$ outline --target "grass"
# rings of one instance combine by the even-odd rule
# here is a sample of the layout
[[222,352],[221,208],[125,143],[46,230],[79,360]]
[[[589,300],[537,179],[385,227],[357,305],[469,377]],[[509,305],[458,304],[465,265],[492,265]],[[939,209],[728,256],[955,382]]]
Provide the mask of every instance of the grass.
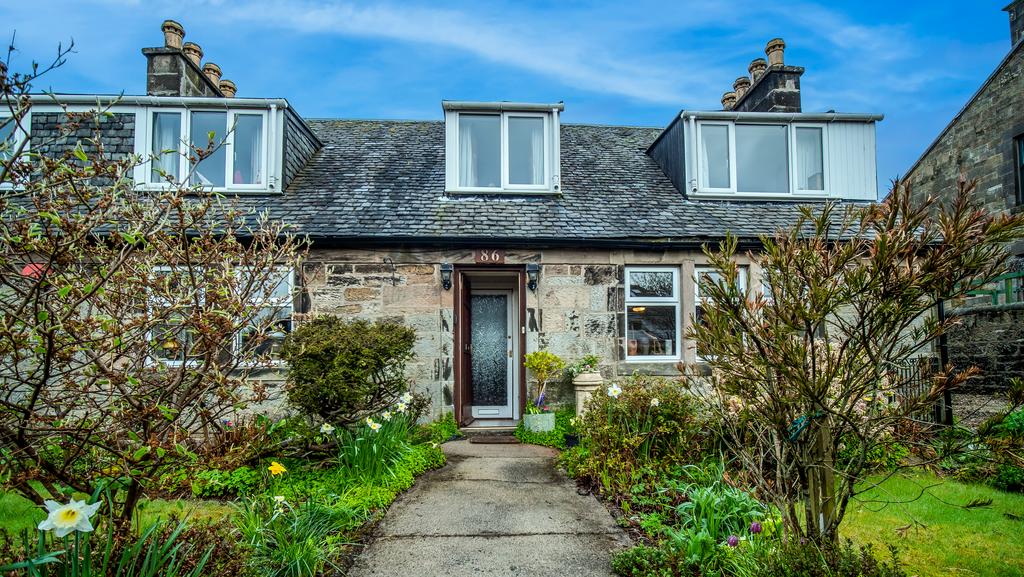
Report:
[[[849,511],[841,529],[842,535],[860,543],[874,543],[877,552],[885,552],[887,542],[898,546],[909,575],[921,577],[956,576],[979,576],[1024,577],[1024,520],[1011,519],[1006,514],[1024,517],[1024,495],[1007,493],[982,485],[967,484],[940,478],[926,472],[916,472],[890,478],[859,497],[860,502],[851,502]],[[963,507],[973,500],[986,501],[990,499],[992,504],[984,507]]]
[[[179,499],[173,500],[155,499],[141,501],[138,510],[142,527],[147,526],[158,518],[166,519],[173,515],[180,517],[188,516],[192,520],[216,521],[233,514],[234,509],[230,504],[216,501]],[[34,529],[46,516],[45,510],[21,496],[14,493],[0,493],[0,511],[4,511],[0,518],[0,528],[16,535],[26,529]]]

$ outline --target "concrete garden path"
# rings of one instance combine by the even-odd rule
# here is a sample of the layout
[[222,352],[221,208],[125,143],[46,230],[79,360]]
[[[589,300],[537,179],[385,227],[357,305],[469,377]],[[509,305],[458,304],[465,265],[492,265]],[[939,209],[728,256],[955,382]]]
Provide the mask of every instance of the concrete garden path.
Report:
[[418,479],[414,487],[395,501],[376,530],[376,538],[354,562],[350,577],[389,576],[411,577],[512,576],[568,577],[575,576],[611,576],[610,559],[613,551],[629,546],[629,539],[595,497],[578,495],[575,484],[560,474],[555,467],[556,451],[531,445],[480,444],[458,441],[443,445],[449,464]]

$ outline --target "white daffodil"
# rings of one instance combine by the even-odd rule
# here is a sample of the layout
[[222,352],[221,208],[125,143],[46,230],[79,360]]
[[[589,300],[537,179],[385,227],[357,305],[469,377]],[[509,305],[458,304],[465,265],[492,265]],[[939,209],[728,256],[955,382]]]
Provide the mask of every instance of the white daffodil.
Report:
[[367,425],[372,431],[376,432],[381,428],[381,424],[374,421],[370,419],[367,420]]
[[621,386],[620,388],[617,384],[613,384],[607,388],[607,394],[612,397],[616,398],[621,395],[622,391]]
[[413,397],[410,392],[405,392],[407,393],[402,394],[400,398],[401,402],[407,405],[411,403],[413,399]]
[[285,496],[281,495],[275,495],[273,498],[276,503],[281,504],[285,503]]
[[396,407],[397,411],[404,414],[407,410],[408,406],[407,403],[401,402],[399,402]]
[[83,501],[72,499],[68,504],[64,505],[52,500],[46,500],[45,505],[48,511],[48,517],[37,525],[40,531],[53,531],[57,537],[63,537],[74,531],[85,532],[91,532],[94,528],[89,518],[94,515],[102,503],[98,502],[88,505]]
[[661,404],[658,398],[655,397],[651,399],[650,404],[651,407],[657,407]]
[[385,421],[389,421],[393,415],[390,411],[385,411],[381,414],[381,418]]
[[328,423],[323,423],[320,428],[320,432],[323,434],[328,434],[328,435],[333,433],[335,429],[332,425]]

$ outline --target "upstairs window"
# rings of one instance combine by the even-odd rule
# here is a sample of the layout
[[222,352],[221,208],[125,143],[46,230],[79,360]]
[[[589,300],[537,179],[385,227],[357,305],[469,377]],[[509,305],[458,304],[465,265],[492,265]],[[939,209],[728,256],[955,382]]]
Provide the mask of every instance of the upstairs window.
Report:
[[1024,206],[1024,134],[1018,136],[1014,139],[1015,157],[1015,170],[1017,185],[1017,203]]
[[710,121],[698,123],[699,154],[696,160],[700,192],[780,195],[794,193],[813,193],[824,194],[826,190],[824,137],[825,126],[819,125],[748,123]]
[[510,111],[451,111],[446,112],[447,134],[446,158],[447,170],[447,190],[461,192],[552,192],[558,190],[557,139],[557,116],[554,112]]
[[[190,174],[190,184],[224,190],[267,189],[268,164],[266,134],[267,115],[261,111],[218,111],[159,110],[151,112],[149,122],[149,153],[153,156],[147,180],[152,184],[166,183],[166,176],[178,181]],[[213,151],[200,159],[194,154],[193,148],[205,151],[213,142]],[[197,157],[193,165],[188,161],[191,156]]]

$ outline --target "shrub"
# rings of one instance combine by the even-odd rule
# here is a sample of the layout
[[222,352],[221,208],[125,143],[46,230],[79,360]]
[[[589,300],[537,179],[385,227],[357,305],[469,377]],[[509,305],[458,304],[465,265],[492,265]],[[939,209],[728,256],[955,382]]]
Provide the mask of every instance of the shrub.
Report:
[[524,355],[524,365],[534,377],[536,389],[536,394],[526,408],[533,412],[539,412],[544,405],[547,385],[566,367],[565,361],[556,355],[548,351],[540,350]]
[[997,467],[995,474],[991,481],[992,485],[1000,490],[1018,492],[1024,492],[1024,468],[1008,464],[1002,464]]
[[[678,465],[701,460],[708,449],[709,439],[706,427],[707,421],[699,400],[685,391],[677,382],[661,378],[634,375],[623,382],[595,392],[579,422],[579,432],[588,452],[586,459],[575,464],[576,472],[600,484],[606,492],[626,493],[645,478],[654,478]],[[613,396],[608,393],[620,388],[621,394]]]
[[666,551],[660,548],[643,545],[639,545],[618,553],[612,558],[612,566],[615,572],[626,577],[673,577],[679,574],[673,570],[673,563]]
[[[895,440],[891,437],[883,437],[865,450],[863,456],[869,471],[890,471],[898,467],[910,454],[908,446]],[[846,468],[852,460],[861,458],[862,445],[854,435],[847,435],[844,439],[836,458],[842,468]]]
[[247,466],[243,466],[231,471],[226,471],[215,469],[198,472],[191,484],[192,494],[200,498],[236,497],[250,493],[259,487],[263,479],[262,473]]
[[414,357],[415,330],[396,322],[356,320],[350,321],[328,316],[315,319],[301,326],[287,337],[282,348],[282,356],[289,364],[288,402],[307,415],[316,415],[333,424],[351,424],[361,419],[365,414],[382,411],[394,403],[409,387],[404,374],[406,363]]
[[461,436],[458,425],[455,421],[454,414],[450,412],[446,412],[442,416],[431,422],[417,428],[413,438],[414,442],[428,442],[440,445]]
[[880,561],[874,556],[871,546],[855,547],[851,541],[846,540],[829,547],[806,543],[792,542],[783,544],[778,548],[767,552],[761,556],[758,575],[770,575],[774,577],[905,577],[907,573],[901,568],[896,547],[890,547],[890,562]]

